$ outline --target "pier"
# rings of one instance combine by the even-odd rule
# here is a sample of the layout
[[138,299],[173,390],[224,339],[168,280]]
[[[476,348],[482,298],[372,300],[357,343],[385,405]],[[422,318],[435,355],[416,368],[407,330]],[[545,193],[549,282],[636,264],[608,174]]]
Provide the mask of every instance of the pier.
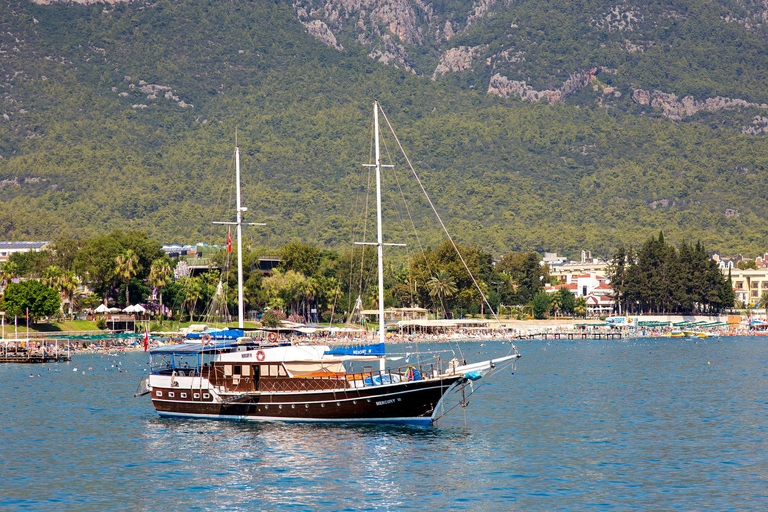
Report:
[[58,339],[53,346],[47,345],[45,341],[41,341],[26,339],[2,339],[3,347],[0,357],[0,363],[37,364],[64,362],[72,361],[68,344],[66,353],[59,353]]
[[625,337],[624,333],[620,331],[608,332],[596,332],[574,331],[567,332],[560,331],[556,332],[550,331],[541,331],[541,332],[513,335],[512,338],[520,340],[527,339],[577,340],[596,339],[621,339]]

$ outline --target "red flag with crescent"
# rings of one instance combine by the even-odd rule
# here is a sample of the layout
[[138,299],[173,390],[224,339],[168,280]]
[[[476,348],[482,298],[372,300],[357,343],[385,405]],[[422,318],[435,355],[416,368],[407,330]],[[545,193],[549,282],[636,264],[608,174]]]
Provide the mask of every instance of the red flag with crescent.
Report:
[[231,227],[229,231],[228,229],[227,240],[227,253],[231,253],[232,249],[231,234]]

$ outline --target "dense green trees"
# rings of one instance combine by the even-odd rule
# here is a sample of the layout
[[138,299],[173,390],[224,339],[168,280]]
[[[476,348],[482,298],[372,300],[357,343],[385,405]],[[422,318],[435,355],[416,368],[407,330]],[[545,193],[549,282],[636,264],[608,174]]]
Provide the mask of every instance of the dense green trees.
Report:
[[727,308],[733,307],[735,298],[730,279],[722,274],[714,261],[710,259],[701,242],[693,246],[685,242],[681,244],[679,251],[665,242],[663,232],[656,237],[649,238],[637,252],[622,245],[615,253],[606,273],[614,291],[614,296],[621,313],[705,313],[709,314],[718,313]]
[[[52,314],[40,305],[58,304],[43,293],[40,304],[25,301],[31,292],[11,288],[13,277],[24,277],[23,283],[35,282],[39,262],[67,261],[82,274],[50,264],[41,273],[41,284],[69,300],[71,309],[75,303],[92,308],[99,302],[120,304],[146,303],[153,288],[159,292],[159,301],[150,305],[156,312],[162,303],[175,318],[232,317],[236,298],[236,282],[225,250],[211,258],[211,269],[198,275],[174,274],[158,243],[139,233],[114,232],[107,236],[81,241],[79,252],[64,259],[51,248],[26,259],[17,258],[0,267],[0,277],[11,292],[5,305],[11,311],[33,306],[36,318]],[[444,241],[433,249],[412,255],[406,263],[385,266],[385,307],[424,306],[444,318],[475,314],[498,313],[502,306],[530,306],[533,316],[586,315],[586,302],[563,287],[548,296],[543,289],[549,279],[548,266],[541,265],[537,253],[508,253],[494,265],[491,254],[472,246]],[[300,243],[288,243],[278,251],[244,247],[246,312],[281,311],[296,321],[343,319],[360,296],[363,309],[377,308],[376,256],[372,248],[358,247],[341,255]],[[667,243],[662,233],[645,241],[636,251],[632,246],[620,245],[607,269],[619,313],[714,314],[733,306],[734,294],[729,276],[724,276],[699,241],[694,245],[683,242],[678,249]],[[262,277],[258,256],[277,253],[287,258],[267,277]],[[80,298],[73,296],[80,279],[98,293]],[[18,261],[25,262],[26,273],[20,273]],[[151,262],[147,268],[139,265],[142,260]]]
[[35,322],[42,318],[56,315],[60,309],[60,301],[59,294],[53,289],[47,286],[40,281],[33,279],[9,284],[5,289],[0,307],[8,317],[24,317],[28,314],[30,319]]

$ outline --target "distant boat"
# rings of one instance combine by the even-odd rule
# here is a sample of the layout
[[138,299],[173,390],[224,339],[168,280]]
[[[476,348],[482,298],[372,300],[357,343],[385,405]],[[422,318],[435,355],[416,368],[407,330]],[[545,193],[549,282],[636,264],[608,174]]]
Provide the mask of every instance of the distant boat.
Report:
[[[461,391],[462,406],[473,391],[471,383],[494,369],[513,364],[520,355],[511,343],[509,352],[497,358],[471,363],[455,358],[443,360],[436,354],[432,360],[423,359],[396,367],[386,367],[387,362],[400,359],[387,358],[384,329],[379,328],[377,344],[337,351],[326,345],[281,345],[273,339],[261,344],[243,335],[234,340],[217,340],[214,333],[197,341],[155,348],[150,351],[151,369],[142,394],[149,394],[159,416],[172,417],[274,421],[330,422],[369,422],[431,424],[440,416],[445,398],[451,391]],[[384,326],[384,303],[380,181],[381,167],[379,147],[379,104],[374,104],[378,236],[377,245],[378,257],[379,326]],[[238,244],[241,224],[239,152],[236,148],[237,209]],[[238,259],[238,294],[242,329],[242,260]]]

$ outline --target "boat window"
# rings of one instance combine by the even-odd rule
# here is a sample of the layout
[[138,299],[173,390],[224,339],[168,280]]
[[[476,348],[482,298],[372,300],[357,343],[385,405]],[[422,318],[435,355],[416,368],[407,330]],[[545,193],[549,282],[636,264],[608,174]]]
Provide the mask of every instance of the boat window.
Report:
[[233,375],[241,375],[241,366],[239,365],[234,365],[233,368]]
[[173,392],[169,392],[168,395],[170,397],[174,397],[175,395],[175,393]]
[[249,365],[243,365],[242,368],[242,375],[245,376],[250,376],[251,374],[251,366]]
[[224,375],[227,376],[231,376],[233,373],[233,369],[232,365],[224,365]]

